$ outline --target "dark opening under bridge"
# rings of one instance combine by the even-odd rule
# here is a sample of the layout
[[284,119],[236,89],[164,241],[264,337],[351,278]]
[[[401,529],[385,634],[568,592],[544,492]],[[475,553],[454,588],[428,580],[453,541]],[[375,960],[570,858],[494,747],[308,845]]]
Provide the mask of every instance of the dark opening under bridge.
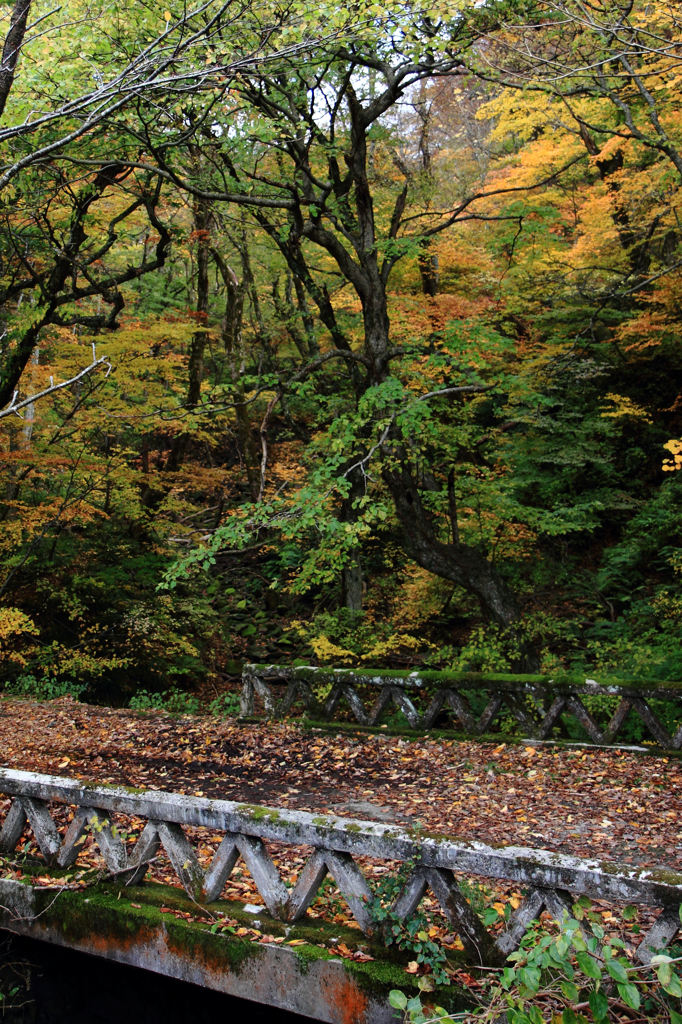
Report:
[[[618,905],[640,905],[648,924],[633,956],[642,963],[673,941],[680,927],[682,874],[577,858],[544,850],[510,846],[498,848],[379,823],[160,792],[142,792],[15,770],[0,770],[1,827],[0,927],[318,1019],[343,1024],[394,1020],[386,998],[391,987],[410,988],[409,976],[382,955],[382,934],[373,914],[372,874],[399,875],[402,881],[391,911],[400,918],[410,917],[425,897],[447,920],[470,964],[497,965],[518,945],[529,923],[545,909],[558,919],[580,895]],[[493,885],[512,882],[524,897],[507,921],[487,928],[466,898],[468,878]],[[352,930],[307,915],[328,875],[352,915]],[[240,907],[220,899],[240,859],[252,877],[261,902]],[[340,937],[365,949],[359,961],[334,955]],[[174,877],[175,887],[142,881],[160,866]],[[303,867],[292,876],[289,865],[303,858]],[[86,875],[75,870],[84,862]]]

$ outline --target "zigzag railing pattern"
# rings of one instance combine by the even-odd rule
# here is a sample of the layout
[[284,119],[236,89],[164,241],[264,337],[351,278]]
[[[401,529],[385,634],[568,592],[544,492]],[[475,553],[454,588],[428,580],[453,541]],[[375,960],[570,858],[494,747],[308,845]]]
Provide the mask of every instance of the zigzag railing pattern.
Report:
[[[381,939],[369,908],[374,895],[359,861],[368,858],[403,866],[404,886],[390,909],[400,918],[410,917],[428,890],[475,963],[495,964],[517,947],[529,923],[545,909],[559,919],[578,896],[661,909],[636,951],[641,962],[648,962],[653,952],[671,943],[680,928],[679,908],[682,901],[682,874],[636,868],[521,847],[491,848],[481,843],[421,835],[395,826],[297,811],[269,809],[225,801],[159,792],[132,793],[116,787],[89,786],[78,781],[21,771],[0,770],[0,793],[12,799],[0,831],[0,853],[11,855],[28,828],[49,864],[67,866],[76,863],[88,828],[108,870],[128,884],[139,883],[163,848],[180,883],[195,900],[210,902],[218,899],[239,858],[245,863],[270,915],[292,924],[304,916],[326,876],[331,876],[363,933]],[[527,892],[500,935],[487,929],[466,898],[458,880],[461,876],[514,882]],[[311,851],[293,886],[288,889],[267,847],[268,842]],[[205,828],[223,836],[208,868],[202,867],[187,826]],[[134,845],[125,843],[112,815],[122,815],[146,822]],[[71,822],[60,831],[53,816],[59,804],[73,810]]]
[[[532,676],[494,675],[429,671],[404,673],[246,664],[243,669],[241,711],[243,717],[253,716],[259,700],[267,717],[282,717],[292,713],[297,703],[321,720],[333,720],[345,703],[347,712],[361,725],[379,725],[387,710],[393,710],[412,729],[428,730],[439,723],[474,736],[493,732],[506,733],[511,721],[522,736],[543,740],[565,736],[566,718],[575,720],[593,744],[610,745],[616,741],[628,718],[639,717],[643,733],[663,749],[682,750],[682,683],[598,682],[594,680]],[[652,703],[666,702],[666,721]],[[584,698],[608,698],[595,711],[595,701]],[[370,692],[369,704],[363,693]]]

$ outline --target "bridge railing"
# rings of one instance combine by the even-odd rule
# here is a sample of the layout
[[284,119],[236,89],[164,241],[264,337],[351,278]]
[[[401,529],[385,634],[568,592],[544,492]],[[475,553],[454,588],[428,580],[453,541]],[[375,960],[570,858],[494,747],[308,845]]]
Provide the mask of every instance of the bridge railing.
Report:
[[[363,933],[382,941],[370,908],[375,897],[366,876],[367,860],[387,863],[389,871],[402,874],[402,888],[390,910],[401,920],[413,915],[428,890],[473,962],[495,964],[517,947],[529,923],[546,908],[558,920],[579,895],[618,904],[633,904],[660,910],[638,947],[637,954],[642,963],[673,940],[680,927],[679,907],[682,902],[682,874],[578,858],[545,850],[511,846],[498,848],[444,836],[433,836],[387,824],[154,791],[134,793],[116,787],[89,785],[79,781],[21,771],[0,769],[0,793],[9,799],[0,834],[0,853],[10,857],[29,830],[45,860],[62,868],[76,863],[88,833],[99,849],[107,870],[128,884],[140,884],[151,864],[164,850],[178,880],[194,900],[211,903],[219,898],[239,858],[244,862],[270,915],[292,924],[305,915],[327,875],[331,876]],[[473,878],[514,883],[524,890],[523,900],[500,932],[486,927],[466,898],[462,879]],[[307,847],[309,856],[293,885],[286,885],[267,845],[277,843],[293,854]],[[223,837],[208,866],[201,866],[191,829],[207,829]],[[118,817],[135,818],[135,831],[144,823],[136,842],[126,841]],[[70,823],[58,827],[59,807],[69,809]]]
[[672,750],[682,750],[682,683],[608,681],[601,683],[591,679],[564,676],[461,673],[423,670],[407,672],[245,664],[242,676],[241,716],[249,717],[262,712],[267,718],[285,717],[300,707],[320,720],[331,721],[344,714],[362,725],[376,726],[390,712],[399,725],[423,731],[438,725],[450,727],[473,736],[492,733],[506,734],[512,729],[520,735],[541,740],[581,736],[596,744],[609,745],[617,741],[634,724],[639,734],[660,747]]

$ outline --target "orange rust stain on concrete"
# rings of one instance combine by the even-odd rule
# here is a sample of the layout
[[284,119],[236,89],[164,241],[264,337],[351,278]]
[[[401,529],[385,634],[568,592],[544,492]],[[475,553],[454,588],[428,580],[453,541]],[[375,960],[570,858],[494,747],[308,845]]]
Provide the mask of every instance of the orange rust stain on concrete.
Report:
[[100,955],[105,956],[111,951],[118,952],[127,952],[142,945],[151,945],[155,937],[154,931],[147,927],[143,927],[134,934],[128,937],[112,937],[104,933],[92,932],[88,935],[87,944],[90,949]]
[[368,998],[366,994],[360,991],[350,978],[331,982],[327,990],[328,994],[327,1002],[332,1009],[340,1012],[339,1020],[341,1024],[363,1024],[367,1020]]

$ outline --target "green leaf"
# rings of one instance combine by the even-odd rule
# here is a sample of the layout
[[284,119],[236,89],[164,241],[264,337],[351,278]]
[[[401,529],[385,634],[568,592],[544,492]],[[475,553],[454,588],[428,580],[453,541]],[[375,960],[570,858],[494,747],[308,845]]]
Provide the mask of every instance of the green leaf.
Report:
[[617,984],[617,988],[622,1000],[628,1006],[635,1010],[639,1008],[640,1004],[640,995],[639,991],[635,985],[629,983],[627,984]]
[[389,1003],[394,1008],[403,1011],[406,1009],[408,1000],[404,992],[397,990],[391,990],[389,993]]
[[624,966],[619,960],[608,960],[605,964],[608,974],[617,982],[626,983],[628,979],[628,976]]
[[510,968],[504,968],[500,979],[500,983],[505,990],[507,990],[514,984],[515,978],[515,971]]
[[586,976],[595,980],[601,979],[602,975],[601,968],[595,959],[588,953],[580,950],[576,955],[576,958],[581,970]]
[[540,970],[537,968],[528,967],[526,968],[521,968],[518,973],[519,980],[530,992],[537,992],[540,984]]
[[567,981],[562,981],[560,986],[562,993],[566,999],[572,1002],[578,1002],[580,994],[578,987],[573,982]]
[[669,981],[665,982],[661,981],[662,986],[667,993],[672,996],[678,998],[682,997],[682,983],[678,974],[671,974]]
[[589,1004],[595,1021],[607,1020],[608,1010],[608,1001],[604,994],[600,991],[592,991],[589,995]]
[[531,1024],[529,1017],[524,1011],[516,1009],[510,1009],[508,1012],[508,1016],[509,1024]]

